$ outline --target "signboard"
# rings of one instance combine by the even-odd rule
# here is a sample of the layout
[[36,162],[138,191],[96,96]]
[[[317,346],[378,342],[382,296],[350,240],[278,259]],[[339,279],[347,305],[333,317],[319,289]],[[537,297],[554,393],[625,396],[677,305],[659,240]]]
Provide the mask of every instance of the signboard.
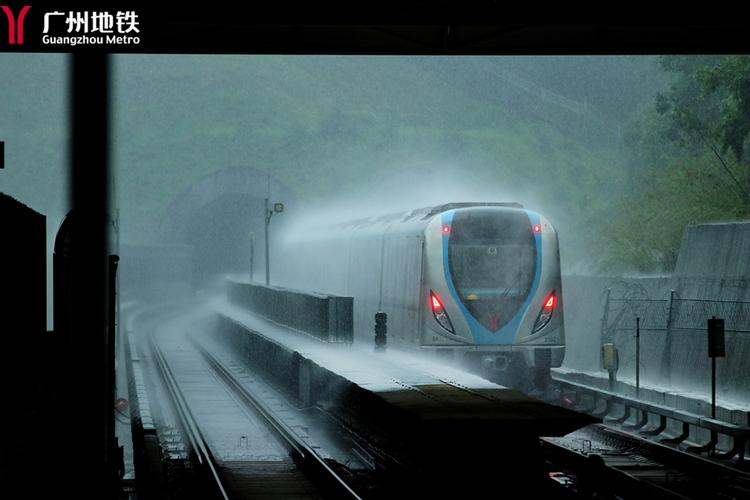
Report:
[[725,341],[724,318],[716,318],[715,315],[712,319],[708,319],[708,323],[707,327],[708,331],[708,356],[712,358],[719,357],[725,357]]

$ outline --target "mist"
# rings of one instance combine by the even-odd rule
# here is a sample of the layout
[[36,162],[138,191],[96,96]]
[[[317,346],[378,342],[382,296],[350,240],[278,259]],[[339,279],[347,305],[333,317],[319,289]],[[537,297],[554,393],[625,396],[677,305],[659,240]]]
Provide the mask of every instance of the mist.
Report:
[[[80,418],[70,412],[44,432],[49,407],[68,400],[95,417],[73,440],[105,460],[110,480],[124,472],[129,492],[148,484],[198,490],[180,479],[190,466],[188,428],[207,436],[212,456],[270,478],[275,492],[282,491],[267,467],[277,461],[279,475],[298,488],[286,446],[273,445],[266,425],[249,418],[245,389],[256,390],[272,413],[294,415],[283,427],[319,444],[299,456],[326,453],[324,468],[342,471],[372,492],[365,469],[376,479],[401,476],[401,449],[416,451],[415,469],[440,470],[440,457],[474,457],[456,470],[496,482],[492,465],[501,448],[504,470],[534,472],[516,457],[548,446],[513,447],[519,426],[534,439],[554,426],[553,404],[589,414],[606,398],[607,423],[663,424],[647,433],[718,457],[742,459],[750,410],[750,260],[750,56],[734,54],[641,56],[422,56],[110,54],[103,60],[59,54],[6,53],[0,56],[0,138],[5,150],[0,187],[9,224],[11,323],[6,344],[17,356],[6,365],[10,400],[23,411],[10,417],[10,463],[20,472],[50,437],[65,437]],[[72,206],[72,187],[86,227],[94,219],[105,225],[107,248],[80,246],[80,231],[59,231]],[[109,83],[109,103],[90,116],[109,119],[107,134],[92,134],[80,96],[85,83]],[[429,219],[412,211],[462,202],[519,204],[537,216],[509,209],[472,208]],[[88,203],[82,173],[107,166],[108,193],[96,186],[108,207]],[[532,463],[549,468],[549,481],[582,477],[583,494],[595,480],[539,456]],[[110,145],[102,164],[71,164],[71,144],[77,157],[87,146]],[[596,471],[609,453],[585,437]],[[74,61],[105,79],[70,78]],[[537,477],[505,474],[508,483],[536,484]],[[202,421],[181,425],[178,409]],[[640,464],[641,446],[622,449]],[[171,392],[182,393],[186,401],[170,406]],[[15,298],[27,301],[34,309],[14,308]],[[42,331],[46,271],[46,333]]]
[[[564,269],[585,269],[588,227],[581,224],[581,214],[591,218],[624,192],[627,174],[617,158],[624,121],[634,110],[647,105],[667,79],[651,58],[623,57],[462,57],[244,56],[116,56],[115,161],[124,240],[158,241],[165,205],[195,182],[228,167],[249,167],[266,173],[289,190],[295,200],[283,200],[300,211],[289,210],[274,220],[272,225],[329,221],[396,212],[453,201],[516,201],[547,216],[560,229]],[[232,217],[219,211],[210,217],[217,224]]]
[[[643,160],[648,145],[633,139],[660,92],[667,92],[676,76],[655,56],[509,56],[469,57],[361,56],[260,56],[115,55],[113,79],[113,199],[110,218],[117,221],[119,242],[137,245],[168,245],[194,252],[191,286],[227,272],[248,272],[252,259],[256,280],[262,276],[263,199],[285,203],[286,210],[271,219],[272,244],[281,244],[292,232],[359,217],[386,214],[449,202],[472,201],[517,202],[546,216],[559,230],[563,274],[630,273],[664,273],[673,265],[683,224],[695,221],[694,211],[681,216],[677,223],[654,220],[658,238],[644,237],[643,217],[627,207],[650,207],[648,199],[669,199],[649,191],[683,192],[665,182],[648,182],[666,169],[660,159]],[[5,84],[6,101],[2,133],[8,142],[8,164],[21,165],[2,172],[2,189],[48,215],[48,242],[52,241],[67,204],[61,124],[65,123],[63,68],[58,57],[7,54],[1,62],[21,78],[33,78],[38,102],[52,105],[36,107],[21,83]],[[46,132],[31,141],[26,133],[44,125]],[[737,214],[722,206],[710,213],[715,218],[719,209],[731,220]],[[58,79],[36,74],[58,72]]]

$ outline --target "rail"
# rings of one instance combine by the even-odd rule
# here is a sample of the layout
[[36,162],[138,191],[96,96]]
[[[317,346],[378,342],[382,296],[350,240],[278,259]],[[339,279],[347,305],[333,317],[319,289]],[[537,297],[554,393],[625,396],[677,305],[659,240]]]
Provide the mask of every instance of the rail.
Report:
[[205,441],[190,410],[185,397],[152,332],[148,336],[150,346],[160,373],[174,405],[175,410],[180,421],[184,432],[201,467],[208,473],[216,497],[229,500],[228,494],[219,474],[216,462]]
[[750,480],[750,474],[742,470],[621,430],[601,424],[596,424],[581,429],[567,436],[559,438],[542,438],[542,448],[553,469],[552,477],[560,476],[571,481],[582,498],[597,497],[687,499],[718,498],[735,499],[746,498]]
[[266,422],[273,432],[286,442],[296,455],[309,469],[318,478],[322,479],[336,497],[360,500],[360,498],[333,469],[288,426],[280,419],[258,398],[245,388],[219,360],[191,335],[189,339],[214,371],[232,390],[238,396],[251,408],[255,410]]

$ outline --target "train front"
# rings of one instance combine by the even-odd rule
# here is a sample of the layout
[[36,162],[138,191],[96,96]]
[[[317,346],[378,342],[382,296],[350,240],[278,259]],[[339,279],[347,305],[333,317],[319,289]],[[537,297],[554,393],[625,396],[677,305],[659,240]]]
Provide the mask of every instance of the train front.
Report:
[[422,346],[452,353],[487,370],[540,381],[548,377],[550,367],[562,365],[565,347],[562,307],[562,293],[557,233],[548,220],[536,212],[512,207],[478,206],[448,210],[433,217],[425,231],[425,261],[423,289],[426,304],[422,333]]

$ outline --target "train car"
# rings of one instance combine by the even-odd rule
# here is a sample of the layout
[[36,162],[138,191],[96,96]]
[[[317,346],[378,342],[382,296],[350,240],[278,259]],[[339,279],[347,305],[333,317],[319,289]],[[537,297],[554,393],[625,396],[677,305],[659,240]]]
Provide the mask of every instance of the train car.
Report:
[[561,366],[565,351],[559,248],[556,230],[545,217],[516,203],[452,203],[408,212],[357,220],[296,235],[282,244],[288,285],[354,297],[354,328],[357,341],[373,342],[374,314],[381,311],[388,314],[388,345],[428,351],[480,369],[503,380],[534,380],[541,385],[548,378],[549,368]]

